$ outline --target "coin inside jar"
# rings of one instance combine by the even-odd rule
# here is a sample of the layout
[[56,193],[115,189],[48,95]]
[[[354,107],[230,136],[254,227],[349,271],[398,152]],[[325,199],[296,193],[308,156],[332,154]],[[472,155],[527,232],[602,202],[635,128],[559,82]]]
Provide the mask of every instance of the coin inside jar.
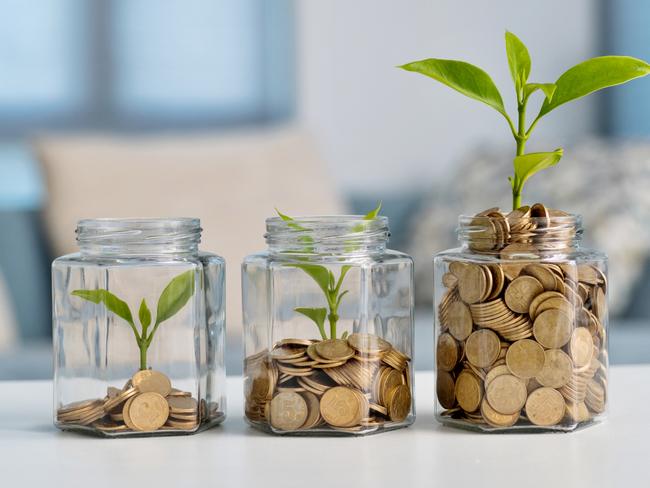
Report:
[[594,345],[592,336],[588,329],[583,327],[578,327],[573,332],[569,344],[569,349],[571,357],[575,366],[580,368],[589,364],[594,353]]
[[449,333],[444,333],[439,336],[436,354],[436,360],[439,368],[445,371],[449,371],[453,370],[457,363],[459,358],[459,347],[455,339]]
[[299,394],[294,392],[280,392],[270,401],[270,421],[272,426],[277,429],[285,431],[298,429],[304,424],[308,414],[308,409],[307,404],[303,397]]
[[132,376],[132,384],[137,388],[140,393],[151,392],[157,393],[164,397],[166,397],[170,392],[172,387],[171,382],[167,376],[160,372],[152,370],[140,370]]
[[468,338],[465,345],[465,354],[470,363],[479,368],[484,368],[489,366],[494,363],[500,353],[501,345],[499,338],[496,333],[488,329],[481,329],[472,333]]
[[560,349],[550,349],[545,351],[545,361],[544,366],[540,372],[535,378],[541,385],[554,388],[560,388],[566,384],[571,378],[573,374],[573,365],[569,356]]
[[455,393],[455,383],[451,374],[445,371],[440,370],[437,374],[436,387],[436,392],[439,403],[443,406],[443,408],[449,409],[454,407],[456,402]]
[[169,413],[169,407],[166,399],[161,395],[155,392],[146,392],[133,397],[128,409],[128,415],[132,424],[136,430],[143,431],[153,431],[158,429],[164,425],[167,420]]
[[473,325],[470,309],[463,302],[458,301],[451,304],[448,309],[448,317],[449,331],[453,337],[463,342],[471,333]]
[[515,414],[521,410],[525,404],[527,396],[527,390],[524,382],[520,379],[513,375],[502,375],[497,377],[487,386],[486,397],[491,407],[500,413],[507,415]]
[[537,279],[531,276],[519,276],[509,284],[506,290],[504,298],[507,306],[513,311],[519,313],[527,313],[531,303],[536,296],[544,291],[543,287]]
[[533,333],[537,341],[543,346],[547,348],[562,348],[570,339],[572,332],[573,323],[571,318],[565,313],[557,309],[551,309],[540,313],[535,320],[533,326]]
[[455,396],[461,408],[467,412],[474,412],[479,408],[483,395],[483,391],[480,380],[473,374],[464,370],[459,375],[455,383]]
[[541,426],[549,426],[554,425],[560,422],[564,416],[566,407],[564,397],[555,389],[548,387],[541,387],[532,392],[525,403],[526,415],[533,424]]
[[528,339],[524,339],[515,342],[510,345],[506,354],[506,363],[511,372],[516,376],[523,379],[528,379],[534,377],[542,370],[545,360],[545,355],[543,347],[535,341]]

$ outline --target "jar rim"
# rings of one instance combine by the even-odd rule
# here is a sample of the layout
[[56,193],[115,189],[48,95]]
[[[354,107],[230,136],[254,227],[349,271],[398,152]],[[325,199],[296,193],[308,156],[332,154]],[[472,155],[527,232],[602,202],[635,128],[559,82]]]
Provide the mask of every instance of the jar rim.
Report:
[[365,254],[371,252],[379,252],[384,251],[389,237],[388,216],[378,216],[372,219],[367,219],[362,215],[318,215],[316,216],[300,216],[287,220],[280,217],[271,217],[266,219],[266,232],[264,237],[272,252],[310,255],[318,255]]
[[200,219],[191,217],[174,217],[170,218],[103,218],[83,219],[78,222],[76,230],[78,244],[83,252],[89,252],[99,254],[105,254],[132,255],[193,253],[198,250],[201,234]]

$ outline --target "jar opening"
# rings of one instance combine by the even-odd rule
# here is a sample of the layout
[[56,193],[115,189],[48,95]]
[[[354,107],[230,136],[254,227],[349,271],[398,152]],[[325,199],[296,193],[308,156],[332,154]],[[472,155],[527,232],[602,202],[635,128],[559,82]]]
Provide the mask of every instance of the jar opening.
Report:
[[197,253],[201,234],[200,220],[196,218],[181,218],[112,218],[84,219],[79,221],[76,229],[77,241],[82,253],[133,255],[159,255]]
[[266,223],[266,230],[265,238],[270,250],[277,253],[287,253],[303,255],[360,255],[385,251],[389,236],[388,217],[379,216],[372,220],[366,220],[360,215],[345,215],[343,216],[321,216],[297,217],[290,221],[286,221],[279,217],[267,218]]
[[460,215],[457,232],[460,243],[475,252],[490,254],[500,253],[509,257],[529,257],[540,252],[566,252],[578,248],[583,232],[581,215],[564,214],[560,215],[550,215],[543,217],[536,217],[516,215],[504,215],[476,216]]

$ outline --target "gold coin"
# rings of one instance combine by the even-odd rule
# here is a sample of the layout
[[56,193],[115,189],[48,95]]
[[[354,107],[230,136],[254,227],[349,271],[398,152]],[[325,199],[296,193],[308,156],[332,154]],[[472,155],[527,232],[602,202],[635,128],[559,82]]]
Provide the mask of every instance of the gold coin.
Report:
[[440,370],[437,372],[436,389],[437,398],[442,408],[449,409],[454,407],[456,403],[455,392],[455,383],[451,374],[445,371]]
[[537,314],[537,309],[541,304],[541,303],[550,298],[563,298],[565,296],[558,292],[554,291],[546,291],[541,293],[534,298],[530,304],[528,312],[533,321]]
[[466,371],[462,371],[456,380],[455,385],[455,396],[460,407],[467,412],[475,412],[479,407],[483,396],[483,392],[480,380],[472,373]]
[[555,389],[548,387],[541,387],[532,392],[525,403],[526,415],[529,420],[534,424],[540,426],[550,426],[555,425],[561,421],[565,414],[566,407],[563,396]]
[[458,291],[461,299],[467,304],[471,304],[479,302],[485,293],[487,283],[486,282],[486,276],[481,266],[476,264],[465,263],[465,266],[461,269],[458,284]]
[[306,348],[301,346],[292,346],[286,345],[284,346],[277,346],[271,351],[269,355],[274,359],[281,361],[289,360],[299,358],[303,356],[306,352]]
[[495,366],[488,371],[484,380],[485,388],[497,377],[506,374],[511,374],[511,372],[507,365],[503,364],[501,365]]
[[492,380],[488,386],[486,392],[486,397],[491,407],[500,413],[507,415],[515,414],[522,409],[526,401],[527,395],[527,391],[525,383],[520,379],[513,375],[501,375]]
[[352,333],[347,339],[349,345],[356,350],[365,355],[371,355],[383,353],[391,349],[391,344],[378,336],[374,334],[358,333]]
[[168,419],[169,411],[169,407],[167,401],[164,396],[156,392],[150,391],[135,396],[129,406],[128,415],[135,429],[141,431],[154,431],[163,426]]
[[121,423],[107,422],[101,421],[97,421],[92,424],[93,427],[101,431],[106,432],[119,432],[129,430],[129,429],[125,424]]
[[169,427],[174,429],[189,430],[193,430],[198,426],[198,422],[188,421],[180,421],[171,419],[167,419],[166,425],[160,428],[166,430],[165,427]]
[[335,427],[350,427],[357,424],[364,416],[364,412],[361,411],[362,405],[358,396],[354,389],[338,386],[326,391],[320,401],[320,413],[327,423]]
[[554,349],[563,347],[571,338],[573,323],[572,319],[565,313],[556,309],[551,309],[543,312],[536,317],[533,326],[533,333],[537,341],[546,348]]
[[298,429],[304,424],[308,414],[308,409],[306,401],[300,394],[293,392],[281,392],[272,399],[270,407],[270,421],[272,426],[276,429],[285,431]]
[[62,407],[57,410],[58,415],[61,416],[75,412],[92,409],[103,403],[100,399],[90,399],[81,401],[73,402]]
[[347,340],[339,339],[330,339],[321,341],[315,344],[315,349],[318,355],[328,360],[332,360],[342,361],[350,358],[354,356],[355,352],[348,344]]
[[444,333],[439,336],[436,353],[436,359],[438,367],[439,368],[444,371],[449,371],[453,370],[457,363],[459,358],[459,347],[455,339],[449,333]]
[[488,401],[484,398],[481,403],[480,411],[483,417],[488,424],[494,427],[508,427],[514,425],[520,417],[520,412],[508,415],[502,414],[493,409],[490,405]]
[[594,288],[594,293],[592,293],[592,306],[593,312],[600,321],[604,320],[607,316],[608,312],[607,301],[606,295],[602,287]]
[[458,278],[453,274],[454,273],[448,272],[443,275],[442,280],[443,285],[447,288],[453,288],[457,285],[458,281]]
[[507,286],[504,298],[507,305],[512,311],[520,313],[527,313],[531,303],[535,297],[544,291],[543,287],[537,279],[531,276],[523,276],[518,277]]
[[584,327],[578,327],[573,332],[569,344],[569,352],[575,366],[578,368],[584,367],[590,363],[594,353],[594,344],[592,336],[588,329]]
[[544,301],[537,307],[536,312],[536,316],[547,310],[555,309],[559,310],[563,312],[573,320],[575,315],[574,306],[564,297],[554,297],[548,299]]
[[523,379],[528,379],[533,377],[540,373],[544,367],[545,357],[545,353],[543,347],[533,340],[527,339],[522,339],[510,345],[506,354],[506,363],[513,375]]
[[310,392],[306,391],[301,394],[307,405],[308,413],[307,417],[305,421],[301,427],[301,429],[310,429],[315,427],[321,422],[322,418],[320,414],[320,401],[318,397],[314,394]]
[[136,397],[130,397],[126,402],[123,407],[122,412],[124,423],[132,430],[137,430],[133,423],[132,423],[131,419],[129,415],[129,410],[133,400]]
[[167,401],[171,412],[178,413],[186,413],[184,414],[194,413],[198,412],[198,402],[193,397],[177,396],[173,397],[168,397]]
[[544,353],[544,367],[535,377],[541,386],[548,386],[552,388],[560,388],[567,384],[573,373],[573,365],[570,358],[565,352],[560,349],[547,349]]
[[555,290],[555,284],[556,284],[554,275],[550,268],[543,264],[535,263],[526,266],[523,270],[523,274],[536,278],[546,291],[551,291]]
[[134,387],[128,387],[120,392],[117,396],[110,398],[104,402],[104,409],[108,412],[112,412],[117,409],[121,410],[120,406],[126,401],[138,393],[138,390]]
[[392,390],[390,396],[390,401],[388,404],[388,412],[391,420],[395,422],[402,422],[407,416],[411,409],[411,393],[409,387],[405,385],[399,385]]
[[140,370],[132,376],[132,384],[137,388],[140,393],[153,392],[157,393],[162,396],[165,397],[171,392],[171,382],[167,376],[160,372],[152,370]]
[[191,392],[184,391],[176,389],[177,388],[172,388],[168,396],[171,397],[189,397],[192,395]]
[[472,333],[468,338],[465,345],[465,354],[470,363],[479,368],[485,368],[494,363],[500,353],[501,345],[498,335],[490,329],[481,329]]
[[462,302],[458,301],[451,304],[448,309],[448,323],[449,331],[453,337],[463,342],[471,333],[473,325],[470,309]]

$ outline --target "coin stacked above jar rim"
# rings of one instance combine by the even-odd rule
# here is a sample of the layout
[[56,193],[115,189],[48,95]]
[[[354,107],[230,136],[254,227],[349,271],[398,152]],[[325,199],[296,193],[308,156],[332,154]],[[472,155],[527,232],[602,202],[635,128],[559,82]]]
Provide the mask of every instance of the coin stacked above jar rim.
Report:
[[[566,224],[569,214],[535,204],[504,215],[496,209],[490,209],[477,215],[469,224],[476,227],[469,245],[475,253],[498,254],[500,258],[471,261],[449,260],[447,272],[440,278],[446,290],[438,304],[438,330],[436,351],[438,403],[444,408],[443,417],[491,428],[505,428],[517,425],[557,428],[567,427],[590,420],[605,411],[607,383],[606,323],[607,319],[607,281],[604,272],[595,265],[576,262],[549,251],[568,248],[576,233]],[[544,229],[548,229],[553,237],[545,236]]]
[[57,421],[64,427],[83,426],[106,433],[139,432],[148,432],[170,430],[182,430],[193,431],[197,429],[201,421],[218,414],[216,405],[208,410],[206,401],[199,403],[190,393],[173,388],[170,379],[162,373],[154,370],[140,370],[133,375],[122,388],[108,387],[106,397],[102,399],[92,399],[76,402],[63,406],[57,410]]
[[270,352],[265,350],[245,359],[245,415],[254,424],[270,425],[273,430],[286,432],[319,429],[352,432],[363,432],[402,424],[412,410],[410,358],[383,339],[373,334],[355,333],[344,339],[315,340],[297,339],[285,339],[277,343]]

